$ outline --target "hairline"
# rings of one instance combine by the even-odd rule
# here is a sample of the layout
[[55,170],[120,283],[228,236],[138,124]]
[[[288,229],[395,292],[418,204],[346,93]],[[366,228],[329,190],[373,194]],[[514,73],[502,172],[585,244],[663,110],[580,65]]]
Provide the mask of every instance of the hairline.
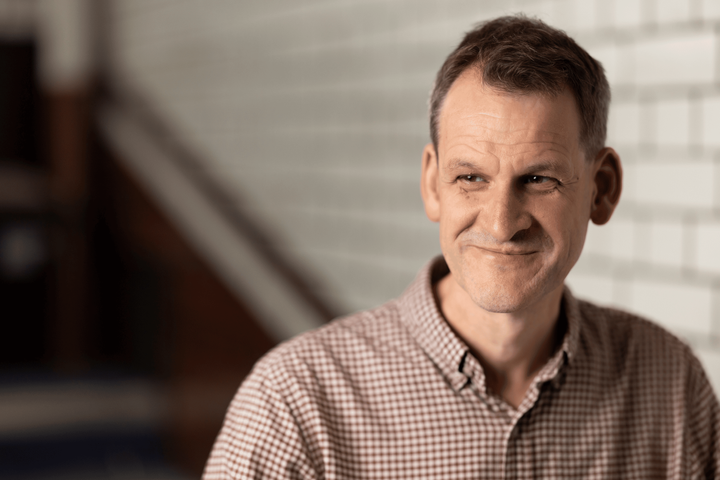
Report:
[[441,98],[436,111],[436,118],[433,118],[431,113],[431,123],[434,123],[433,128],[436,138],[431,138],[436,158],[436,162],[439,162],[439,154],[438,147],[440,140],[440,121],[447,97],[455,84],[468,70],[474,69],[478,77],[480,83],[479,88],[486,87],[490,89],[498,94],[518,97],[528,95],[536,95],[550,99],[557,99],[563,92],[567,92],[571,94],[578,118],[578,143],[585,159],[585,161],[590,162],[595,159],[597,152],[590,153],[590,147],[588,139],[583,139],[582,128],[582,115],[576,93],[566,82],[558,82],[559,88],[555,91],[545,91],[541,89],[514,89],[508,88],[502,85],[494,85],[487,83],[483,71],[483,65],[479,62],[475,62],[466,66],[457,76],[449,86]]

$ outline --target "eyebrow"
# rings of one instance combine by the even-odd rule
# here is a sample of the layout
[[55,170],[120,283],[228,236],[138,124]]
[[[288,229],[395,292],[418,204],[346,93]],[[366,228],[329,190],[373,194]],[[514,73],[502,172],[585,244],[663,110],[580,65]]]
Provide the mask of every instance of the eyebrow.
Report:
[[[564,169],[565,165],[561,162],[549,160],[541,161],[537,163],[533,163],[527,166],[526,170],[543,170]],[[482,168],[477,164],[471,161],[463,159],[459,159],[452,162],[449,166],[451,168],[463,167],[474,168]]]
[[451,168],[460,168],[464,167],[467,168],[476,169],[480,168],[480,166],[472,162],[465,160],[457,160],[453,162],[447,167]]
[[567,171],[567,165],[565,165],[561,162],[553,161],[542,161],[537,163],[529,165],[525,170],[526,172],[539,171],[548,171],[546,170],[555,171]]
[[[549,160],[539,161],[540,162],[530,164],[523,169],[524,175],[530,174],[534,172],[551,171],[561,173],[568,173],[568,166],[562,162]],[[482,170],[481,166],[468,160],[463,159],[459,159],[449,164],[448,169],[467,168],[474,170]]]

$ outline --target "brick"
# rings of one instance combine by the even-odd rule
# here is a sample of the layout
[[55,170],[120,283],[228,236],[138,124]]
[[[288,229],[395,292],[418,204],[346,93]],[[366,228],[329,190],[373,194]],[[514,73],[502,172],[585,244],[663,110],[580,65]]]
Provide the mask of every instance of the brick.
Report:
[[696,249],[694,257],[695,261],[695,266],[698,270],[720,274],[720,222],[699,224],[696,228]]
[[613,4],[617,2],[607,1],[598,1],[596,8],[596,28],[601,29],[609,29],[614,28],[614,11]]
[[702,0],[702,17],[707,20],[712,20],[720,18],[720,3],[716,0]]
[[609,143],[626,146],[638,146],[640,138],[640,107],[636,102],[630,103],[620,103],[612,104],[610,108],[609,121]]
[[715,49],[716,41],[712,31],[692,34],[684,34],[669,38],[665,37],[655,38],[638,43],[635,47],[635,77],[638,84],[643,85],[682,84],[705,84],[714,82]]
[[705,99],[702,103],[702,143],[707,146],[714,147],[720,147],[720,97],[712,97],[714,98]]
[[611,235],[611,229],[607,227],[609,224],[598,226],[590,222],[587,233],[583,250],[583,252],[593,255],[609,256],[611,253],[611,245],[610,241]]
[[635,259],[635,247],[636,225],[631,219],[621,218],[614,218],[604,227],[610,230],[610,253],[614,258],[622,260],[631,261]]
[[575,296],[579,298],[585,299],[599,304],[603,304],[607,305],[612,303],[614,286],[613,279],[609,277],[575,273],[571,272],[567,277],[566,282]]
[[[619,207],[621,208],[625,205],[635,202],[637,199],[637,189],[636,185],[637,181],[637,164],[625,162],[622,166],[623,170],[623,183]],[[622,153],[620,153],[621,161],[623,161]]]
[[613,1],[615,25],[620,28],[628,28],[637,27],[645,23],[643,12],[643,0],[619,0],[614,2]]
[[705,369],[705,372],[715,392],[716,396],[720,397],[720,350],[707,348],[695,349],[695,353]]
[[637,248],[637,260],[646,263],[652,263],[651,253],[652,233],[653,222],[645,218],[636,220],[636,236],[635,240]]
[[548,17],[549,24],[555,27],[568,31],[572,31],[575,27],[573,3],[574,0],[558,0],[553,2],[553,6]]
[[380,304],[400,294],[412,280],[418,269],[423,265],[424,261],[420,262],[376,255],[352,255],[354,254],[316,251],[314,261],[315,265],[323,265],[324,273],[329,281],[327,283],[340,293],[344,305],[350,303],[354,309],[366,309]]
[[713,208],[714,172],[714,165],[709,162],[688,162],[656,163],[643,162],[636,165],[635,170],[634,188],[636,202],[650,204],[654,206],[663,206],[699,208]]
[[573,4],[575,11],[575,16],[576,28],[580,30],[591,30],[597,27],[597,12],[595,0],[576,0]]
[[616,52],[614,80],[615,84],[631,84],[635,82],[635,57],[636,53],[634,44],[626,43],[617,45]]
[[689,101],[689,139],[690,145],[697,148],[702,146],[704,133],[702,128],[703,106],[705,99],[700,97],[691,97]]
[[561,28],[560,27],[551,23],[553,17],[555,12],[555,2],[551,0],[544,0],[542,1],[536,1],[531,4],[527,5],[527,7],[523,7],[523,10],[527,15],[536,16],[542,20],[549,23],[557,28]]
[[656,0],[656,16],[658,23],[673,23],[687,21],[690,17],[690,4],[688,0]]
[[663,283],[640,280],[636,280],[633,284],[632,293],[632,310],[650,319],[679,334],[690,333],[705,335],[711,334],[711,318],[712,290],[708,287],[699,287],[690,285]]
[[672,101],[660,102],[655,105],[656,123],[654,144],[659,145],[687,146],[689,142],[689,136],[690,132],[689,121],[690,107],[687,99],[681,99]]
[[633,311],[632,294],[633,284],[631,280],[620,278],[615,280],[613,294],[612,305],[617,308],[628,311]]
[[618,83],[620,78],[618,70],[618,52],[617,47],[613,44],[604,44],[599,46],[589,47],[586,49],[590,55],[601,63],[605,71],[607,79],[611,85]]
[[684,232],[683,225],[678,222],[653,222],[646,226],[648,242],[639,252],[642,260],[661,266],[682,267],[683,263],[683,244]]
[[639,139],[641,144],[646,145],[652,145],[655,143],[657,136],[656,132],[657,130],[657,121],[656,104],[652,102],[642,102],[639,107],[640,124],[639,131]]

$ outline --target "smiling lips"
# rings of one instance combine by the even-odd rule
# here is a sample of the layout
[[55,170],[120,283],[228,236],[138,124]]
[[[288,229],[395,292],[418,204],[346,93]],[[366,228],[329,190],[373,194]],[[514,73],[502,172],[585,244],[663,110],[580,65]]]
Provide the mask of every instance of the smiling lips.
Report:
[[522,249],[514,248],[493,248],[470,244],[465,246],[467,247],[476,248],[482,251],[490,254],[506,256],[525,256],[533,254],[538,253],[539,250]]
[[500,255],[513,256],[518,256],[529,255],[537,252],[537,250],[530,250],[508,249],[494,249],[485,247],[481,247],[477,246],[478,249],[483,250],[487,252]]

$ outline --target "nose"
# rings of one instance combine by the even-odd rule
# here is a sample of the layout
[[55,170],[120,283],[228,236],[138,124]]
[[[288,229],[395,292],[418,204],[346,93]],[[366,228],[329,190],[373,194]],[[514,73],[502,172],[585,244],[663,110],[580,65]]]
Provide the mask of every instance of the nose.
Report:
[[496,184],[486,192],[486,203],[480,214],[483,228],[499,243],[509,242],[519,233],[529,229],[532,224],[532,217],[525,207],[521,192],[511,185]]

